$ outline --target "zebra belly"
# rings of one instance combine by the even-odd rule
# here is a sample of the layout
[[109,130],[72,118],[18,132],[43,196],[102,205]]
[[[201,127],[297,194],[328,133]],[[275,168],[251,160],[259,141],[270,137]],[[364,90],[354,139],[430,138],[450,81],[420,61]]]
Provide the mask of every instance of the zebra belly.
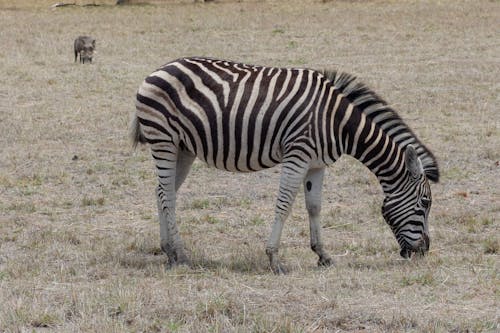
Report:
[[183,143],[183,147],[209,166],[222,170],[234,172],[252,172],[267,169],[275,166],[281,163],[281,156],[277,151],[272,159],[268,156],[264,157],[261,149],[249,151],[249,147],[245,145],[239,147],[239,149],[230,146],[226,148],[218,149],[209,148],[207,153],[202,149],[195,149]]

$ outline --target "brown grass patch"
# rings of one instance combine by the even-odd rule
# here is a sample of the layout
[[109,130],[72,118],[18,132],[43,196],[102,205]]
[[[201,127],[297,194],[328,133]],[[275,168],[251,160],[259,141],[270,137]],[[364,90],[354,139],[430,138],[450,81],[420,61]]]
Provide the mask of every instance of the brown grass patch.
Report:
[[[254,2],[166,3],[160,6],[139,6],[48,9],[54,1],[0,1],[0,78],[0,301],[0,332],[32,331],[263,332],[498,332],[498,262],[500,207],[499,154],[500,131],[498,68],[500,49],[494,29],[500,20],[497,1],[392,2],[380,1],[318,1]],[[270,274],[264,249],[273,213],[280,168],[254,174],[235,175],[207,168],[197,161],[177,199],[180,228],[195,267],[164,271],[159,239],[154,195],[155,175],[147,147],[132,151],[128,136],[129,121],[134,109],[134,93],[145,76],[166,61],[188,55],[205,55],[267,65],[339,68],[356,74],[393,105],[438,157],[443,175],[441,183],[433,186],[433,207],[431,215],[432,250],[427,257],[400,261],[396,242],[380,215],[381,191],[375,178],[358,162],[345,158],[328,170],[324,187],[324,244],[337,263],[333,268],[317,269],[315,256],[310,249],[303,194],[299,196],[284,231],[281,254],[292,274],[279,278]],[[73,64],[72,44],[75,37],[85,33],[97,38],[97,52],[92,65]]]

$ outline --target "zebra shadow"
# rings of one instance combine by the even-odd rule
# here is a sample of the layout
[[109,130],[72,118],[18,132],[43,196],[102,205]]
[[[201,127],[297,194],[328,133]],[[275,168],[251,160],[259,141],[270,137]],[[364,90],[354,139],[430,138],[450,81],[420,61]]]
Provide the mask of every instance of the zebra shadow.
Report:
[[243,251],[229,252],[226,256],[213,259],[215,258],[209,253],[205,253],[194,251],[191,254],[191,258],[192,268],[213,271],[223,271],[225,270],[240,273],[263,274],[271,272],[268,258],[264,251],[256,251],[253,248],[252,251]]
[[159,247],[152,247],[145,249],[139,249],[129,250],[128,252],[117,255],[117,260],[120,265],[125,268],[139,270],[151,269],[151,268],[164,265],[166,261],[166,256]]
[[[269,262],[267,256],[264,251],[238,251],[231,253],[224,257],[214,258],[213,254],[207,253],[194,249],[189,255],[191,262],[190,268],[186,267],[184,269],[191,269],[194,271],[211,271],[215,272],[226,271],[230,271],[238,273],[244,273],[261,274],[270,273]],[[136,249],[121,254],[117,256],[117,260],[120,265],[125,268],[141,271],[164,269],[168,271],[173,270],[167,264],[168,260],[166,256],[159,247],[150,247],[148,248]]]

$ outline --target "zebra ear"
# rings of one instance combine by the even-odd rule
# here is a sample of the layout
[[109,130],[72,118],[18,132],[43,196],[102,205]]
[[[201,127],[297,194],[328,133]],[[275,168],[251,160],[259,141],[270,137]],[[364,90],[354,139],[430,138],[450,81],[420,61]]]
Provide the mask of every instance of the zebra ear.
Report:
[[406,148],[405,155],[405,162],[407,170],[409,171],[413,178],[420,178],[420,177],[423,173],[424,172],[422,164],[415,149],[412,145],[408,145]]

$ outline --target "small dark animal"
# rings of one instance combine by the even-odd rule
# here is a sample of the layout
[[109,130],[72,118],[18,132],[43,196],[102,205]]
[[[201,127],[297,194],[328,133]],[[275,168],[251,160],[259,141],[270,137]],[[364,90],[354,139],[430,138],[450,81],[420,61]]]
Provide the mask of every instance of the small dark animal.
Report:
[[87,36],[79,36],[79,37],[75,39],[74,45],[75,63],[77,60],[79,54],[80,56],[80,63],[84,63],[87,61],[91,63],[92,62],[92,58],[95,48],[95,39],[91,37]]

